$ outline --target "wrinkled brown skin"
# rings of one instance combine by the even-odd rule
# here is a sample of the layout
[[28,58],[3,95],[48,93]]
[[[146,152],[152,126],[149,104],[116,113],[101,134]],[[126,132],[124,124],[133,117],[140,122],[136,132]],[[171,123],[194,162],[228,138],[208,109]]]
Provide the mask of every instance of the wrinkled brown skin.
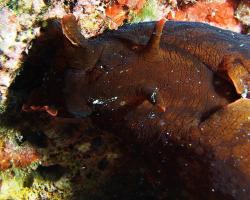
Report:
[[63,32],[66,37],[64,52],[68,67],[65,72],[65,88],[63,88],[65,108],[73,117],[80,118],[90,116],[99,124],[105,124],[114,128],[121,128],[129,130],[142,138],[157,138],[165,142],[169,140],[181,145],[186,145],[199,154],[211,158],[211,167],[214,174],[213,180],[214,188],[240,199],[248,199],[250,192],[250,102],[247,98],[250,85],[249,79],[250,63],[250,41],[249,37],[200,23],[180,22],[151,22],[125,26],[120,29],[89,40],[84,39],[77,27],[77,22],[73,15],[67,15],[62,20],[62,26]]

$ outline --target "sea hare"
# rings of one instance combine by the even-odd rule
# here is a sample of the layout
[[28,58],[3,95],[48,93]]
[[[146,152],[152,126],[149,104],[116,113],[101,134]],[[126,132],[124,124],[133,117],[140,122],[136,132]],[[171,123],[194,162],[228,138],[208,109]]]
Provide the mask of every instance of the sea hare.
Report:
[[164,21],[143,23],[123,26],[119,29],[88,40],[83,37],[78,29],[76,18],[72,15],[65,15],[62,20],[62,30],[65,37],[63,49],[58,50],[64,58],[63,62],[55,61],[54,71],[63,71],[63,73],[52,73],[55,75],[60,74],[62,81],[57,85],[49,81],[43,83],[47,86],[56,99],[62,100],[53,102],[53,95],[47,96],[51,105],[34,101],[37,91],[33,92],[23,108],[25,110],[45,110],[54,117],[91,118],[96,125],[102,127],[108,127],[112,130],[128,130],[140,138],[159,139],[164,143],[170,141],[178,145],[185,145],[202,157],[211,159],[211,168],[213,175],[214,188],[240,199],[248,199],[250,192],[250,102],[248,98],[250,91],[250,37],[217,28],[201,23]]

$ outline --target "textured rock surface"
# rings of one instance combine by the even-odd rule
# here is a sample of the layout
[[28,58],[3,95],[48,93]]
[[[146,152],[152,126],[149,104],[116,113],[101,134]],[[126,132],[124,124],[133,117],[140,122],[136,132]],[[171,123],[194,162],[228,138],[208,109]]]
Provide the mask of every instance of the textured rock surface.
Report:
[[[116,28],[123,23],[123,19],[136,22],[159,19],[163,16],[175,13],[176,6],[182,9],[195,5],[195,1],[137,1],[137,4],[126,1],[102,1],[98,0],[78,1],[42,1],[6,0],[0,2],[0,82],[1,100],[6,101],[0,108],[1,116],[0,123],[1,143],[0,158],[5,157],[1,160],[0,166],[6,170],[1,172],[0,199],[85,199],[89,200],[98,199],[126,199],[171,199],[175,198],[184,199],[232,199],[222,193],[206,181],[211,177],[210,172],[206,170],[207,162],[202,160],[190,151],[186,152],[186,147],[178,147],[171,143],[160,149],[154,149],[154,144],[141,144],[127,138],[123,140],[111,133],[97,128],[90,122],[83,122],[67,119],[54,119],[45,112],[20,112],[23,104],[31,91],[39,85],[45,79],[49,78],[46,74],[50,66],[50,57],[54,55],[60,47],[60,34],[55,36],[53,27],[59,26],[55,20],[52,24],[49,19],[55,18],[59,20],[67,13],[72,12],[77,16],[82,34],[86,37],[96,36],[109,27]],[[247,25],[248,15],[244,7],[238,9],[237,16]],[[119,8],[114,16],[108,16],[107,9],[111,9]],[[63,53],[57,61],[59,66],[63,66],[64,58]],[[236,156],[240,155],[241,151],[236,149],[234,152]],[[119,135],[125,130],[115,132]],[[219,152],[217,156],[226,156]],[[204,179],[200,183],[200,174]],[[39,38],[34,43],[33,38]],[[40,107],[33,107],[37,111]],[[202,152],[201,148],[196,151]],[[118,25],[116,19],[120,20]],[[128,185],[132,187],[124,187]]]
[[243,1],[241,1],[237,8],[236,13],[235,11],[236,18],[242,22],[244,24],[249,26],[250,24],[250,2],[245,0]]

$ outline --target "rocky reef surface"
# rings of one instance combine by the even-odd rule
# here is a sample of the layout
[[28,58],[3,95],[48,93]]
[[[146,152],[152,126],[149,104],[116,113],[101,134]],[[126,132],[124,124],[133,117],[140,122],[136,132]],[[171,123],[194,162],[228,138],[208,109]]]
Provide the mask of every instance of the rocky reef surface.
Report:
[[[42,82],[49,68],[51,55],[57,54],[56,48],[60,48],[59,40],[54,34],[53,29],[60,25],[61,18],[68,13],[73,13],[78,19],[78,23],[81,28],[81,33],[87,38],[96,36],[108,29],[116,29],[123,24],[128,22],[133,23],[144,21],[158,20],[164,17],[173,20],[202,21],[223,28],[246,34],[249,34],[250,17],[250,6],[247,0],[238,1],[228,0],[170,0],[166,1],[148,0],[119,0],[115,1],[95,0],[62,1],[24,0],[2,0],[0,4],[0,110],[1,114],[0,123],[0,199],[33,199],[113,199],[232,199],[231,197],[225,195],[206,184],[206,179],[209,175],[203,162],[198,158],[185,151],[185,148],[169,146],[155,149],[155,145],[147,141],[137,142],[129,137],[125,139],[96,127],[89,121],[53,120],[47,113],[21,112],[23,103],[30,91]],[[204,175],[203,181],[198,181],[200,173]],[[198,182],[199,186],[193,185]]]

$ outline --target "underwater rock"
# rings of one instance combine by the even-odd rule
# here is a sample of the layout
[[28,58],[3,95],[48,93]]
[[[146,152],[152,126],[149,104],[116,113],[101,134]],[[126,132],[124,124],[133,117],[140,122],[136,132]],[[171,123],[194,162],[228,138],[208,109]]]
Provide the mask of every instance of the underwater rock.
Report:
[[10,141],[1,141],[0,161],[0,170],[4,170],[8,169],[12,167],[23,168],[28,166],[32,163],[39,161],[40,157],[40,156],[33,147],[27,146],[17,147],[17,145],[13,143],[10,143]]
[[170,19],[185,21],[192,21],[209,23],[211,25],[230,30],[237,32],[241,32],[242,28],[241,25],[235,17],[235,11],[237,7],[237,2],[235,1],[229,0],[223,1],[198,1],[193,5],[177,10],[176,11]]
[[244,24],[249,26],[250,24],[250,2],[246,0],[242,0],[244,1],[241,1],[237,8],[236,13],[235,11],[236,18]]

